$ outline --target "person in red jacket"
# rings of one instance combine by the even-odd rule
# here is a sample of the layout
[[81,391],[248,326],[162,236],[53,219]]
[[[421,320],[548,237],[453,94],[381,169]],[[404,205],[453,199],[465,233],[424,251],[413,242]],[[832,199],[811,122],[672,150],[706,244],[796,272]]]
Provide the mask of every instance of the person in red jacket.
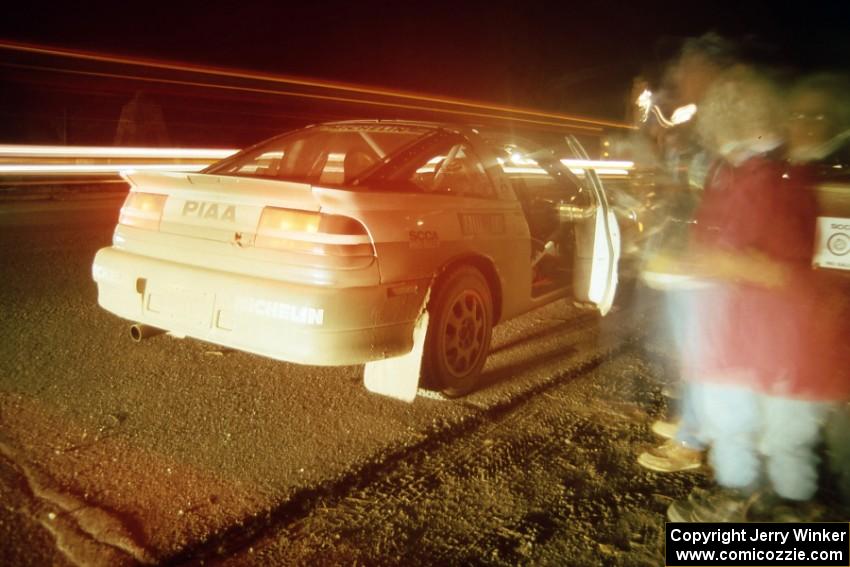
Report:
[[710,88],[701,110],[700,132],[721,156],[709,172],[704,195],[691,236],[691,266],[679,268],[706,284],[692,298],[696,320],[686,353],[683,375],[698,391],[701,424],[710,446],[710,458],[720,490],[672,503],[667,513],[671,521],[743,521],[756,496],[768,494],[759,484],[765,471],[772,493],[784,502],[810,501],[818,488],[816,447],[825,418],[838,400],[848,399],[850,383],[835,376],[835,357],[821,358],[835,343],[834,333],[815,319],[820,308],[817,285],[811,267],[816,209],[813,193],[805,189],[806,178],[791,172],[782,158],[782,104],[772,85],[752,69],[736,67]]
[[[822,72],[800,78],[794,85],[788,98],[788,157],[793,165],[792,176],[813,187],[825,183],[836,182],[846,184],[850,178],[850,78],[843,74]],[[822,267],[816,273],[820,309],[815,318],[819,323],[817,331],[811,338],[815,345],[824,351],[814,358],[822,365],[822,376],[832,374],[833,379],[840,382],[850,370],[847,340],[841,339],[850,335],[850,272]],[[846,502],[850,504],[850,405],[845,404],[832,413],[825,427],[826,450],[830,467]],[[827,217],[843,216],[841,206],[834,193],[829,192],[830,197],[819,204],[819,215]]]

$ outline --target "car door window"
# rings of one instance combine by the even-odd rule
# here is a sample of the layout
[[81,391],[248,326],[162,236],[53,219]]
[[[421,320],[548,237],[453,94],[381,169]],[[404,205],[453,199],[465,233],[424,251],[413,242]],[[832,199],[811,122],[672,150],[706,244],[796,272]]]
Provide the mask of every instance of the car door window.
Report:
[[535,159],[519,151],[510,155],[509,159],[500,160],[503,172],[509,180],[519,199],[545,199],[560,202],[571,203],[582,206],[589,206],[593,203],[590,193],[571,176],[566,175],[562,169],[554,164],[554,158],[540,159]]
[[438,151],[429,153],[418,165],[413,172],[409,180],[411,184],[424,193],[487,198],[493,196],[493,187],[481,161],[466,143],[455,143],[443,147]]
[[556,230],[560,222],[572,217],[589,215],[593,213],[594,201],[590,192],[585,188],[571,175],[567,174],[566,169],[552,157],[538,158],[518,147],[514,146],[506,150],[504,159],[500,159],[501,167],[523,208],[533,237],[543,239]]

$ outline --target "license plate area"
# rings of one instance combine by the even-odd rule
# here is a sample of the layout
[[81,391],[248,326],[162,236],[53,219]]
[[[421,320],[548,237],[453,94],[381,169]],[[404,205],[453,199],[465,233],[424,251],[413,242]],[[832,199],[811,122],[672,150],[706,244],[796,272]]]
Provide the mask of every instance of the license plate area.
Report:
[[211,323],[215,295],[176,287],[155,287],[150,289],[145,299],[145,310],[150,313],[162,318],[173,320],[196,327],[208,328]]

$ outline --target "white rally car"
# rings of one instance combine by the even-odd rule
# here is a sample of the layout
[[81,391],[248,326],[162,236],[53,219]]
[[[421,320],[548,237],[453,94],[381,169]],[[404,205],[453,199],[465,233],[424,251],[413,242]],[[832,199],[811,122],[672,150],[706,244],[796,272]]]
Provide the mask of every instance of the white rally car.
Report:
[[[92,269],[101,307],[136,324],[131,329],[137,339],[161,330],[291,362],[313,365],[350,365],[403,357],[416,350],[416,325],[425,322],[416,366],[430,385],[452,396],[473,390],[488,353],[493,325],[564,296],[607,313],[612,304],[617,283],[619,232],[598,178],[589,170],[581,181],[550,152],[507,134],[451,124],[389,121],[357,121],[315,125],[268,140],[217,163],[200,173],[124,172],[131,186],[110,246],[97,252]],[[575,139],[569,140],[578,157],[587,157]]]

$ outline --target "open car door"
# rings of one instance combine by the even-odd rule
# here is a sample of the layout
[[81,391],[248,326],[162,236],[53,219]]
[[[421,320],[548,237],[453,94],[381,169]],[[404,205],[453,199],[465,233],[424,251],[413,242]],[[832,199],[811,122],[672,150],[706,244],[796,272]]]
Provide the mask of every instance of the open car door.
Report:
[[[573,282],[574,294],[577,301],[595,304],[603,316],[612,308],[618,282],[618,265],[621,245],[619,227],[612,209],[608,201],[600,179],[593,168],[584,168],[585,187],[595,195],[595,207],[583,214],[583,222],[575,223],[576,246],[574,260]],[[565,138],[571,151],[578,159],[589,160],[588,156],[584,148],[572,134]]]

